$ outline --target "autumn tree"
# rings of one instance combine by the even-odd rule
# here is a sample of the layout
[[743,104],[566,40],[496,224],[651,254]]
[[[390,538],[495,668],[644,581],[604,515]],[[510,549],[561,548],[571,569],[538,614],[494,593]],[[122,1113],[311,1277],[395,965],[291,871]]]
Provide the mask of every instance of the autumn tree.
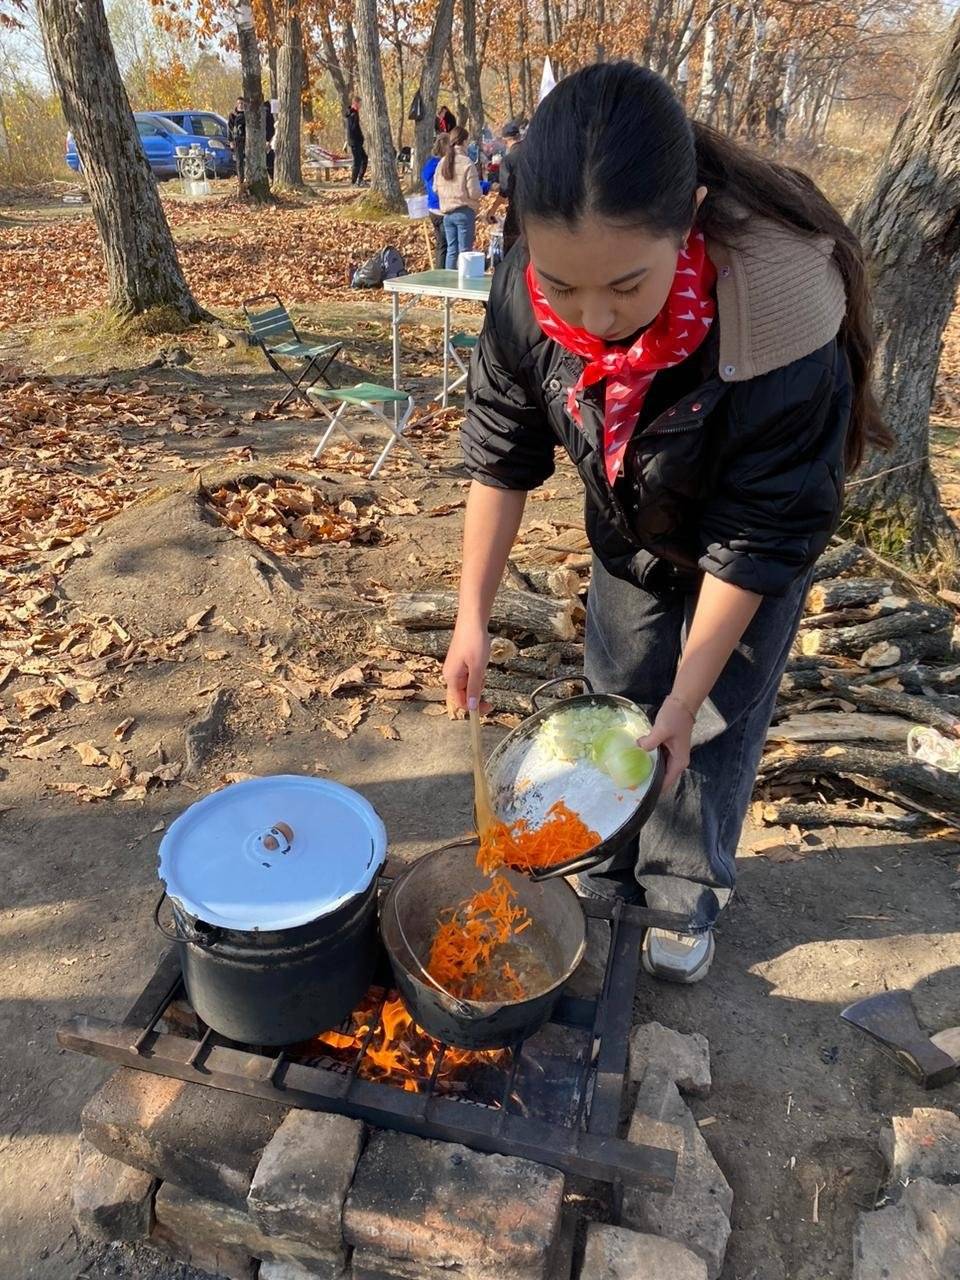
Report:
[[380,38],[376,0],[356,0],[355,15],[358,66],[364,133],[372,164],[371,192],[386,211],[402,212],[405,208],[397,171],[381,61]]
[[156,182],[143,151],[111,43],[102,0],[37,0],[46,56],[67,125],[74,135],[106,264],[110,307],[122,318],[167,311],[187,322],[208,318],[193,297],[180,268],[173,241],[159,198]]
[[454,0],[438,0],[430,33],[423,53],[421,75],[419,87],[424,107],[423,118],[415,124],[411,169],[417,179],[432,148],[443,59],[451,38],[454,8]]
[[943,509],[929,463],[929,419],[945,326],[953,309],[960,275],[960,16],[955,15],[946,40],[893,136],[872,189],[854,220],[870,262],[876,322],[879,340],[875,382],[884,415],[897,440],[893,452],[870,460],[864,474],[877,474],[877,480],[858,486],[855,505],[871,526],[890,532],[913,553],[923,553],[945,535],[956,547],[957,532]]
[[271,198],[269,179],[266,164],[266,147],[261,63],[254,16],[251,0],[233,0],[233,8],[242,74],[243,96],[245,103],[245,134],[244,167],[241,190],[244,197],[256,203],[268,202]]
[[275,180],[278,187],[294,190],[304,187],[301,163],[301,144],[302,98],[304,79],[304,55],[301,23],[296,0],[284,0],[284,16],[277,74],[279,107],[274,144],[276,155]]

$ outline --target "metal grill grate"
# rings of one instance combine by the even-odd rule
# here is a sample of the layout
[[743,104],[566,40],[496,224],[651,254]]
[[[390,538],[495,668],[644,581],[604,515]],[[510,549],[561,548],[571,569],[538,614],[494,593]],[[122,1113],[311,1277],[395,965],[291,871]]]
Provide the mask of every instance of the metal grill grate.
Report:
[[[359,1068],[378,1029],[387,990],[348,1069],[312,1064],[290,1046],[279,1051],[234,1044],[205,1027],[197,1039],[158,1027],[173,1002],[186,999],[176,946],[167,951],[149,983],[119,1024],[82,1015],[70,1019],[57,1033],[63,1047],[129,1067],[302,1108],[341,1113],[380,1127],[467,1145],[480,1151],[519,1156],[619,1187],[629,1184],[670,1191],[677,1162],[673,1152],[628,1142],[619,1137],[634,994],[644,928],[656,925],[676,926],[675,918],[641,908],[583,899],[586,916],[610,923],[610,941],[601,989],[594,1000],[564,993],[544,1034],[557,1027],[577,1033],[563,1051],[537,1052],[537,1036],[509,1047],[498,1097],[446,1096],[439,1087],[446,1046],[440,1045],[428,1079],[415,1093],[396,1083],[362,1078]],[[562,1106],[558,1094],[539,1107],[524,1104],[522,1080],[532,1072],[542,1074],[547,1057],[555,1067],[561,1056],[570,1100]]]

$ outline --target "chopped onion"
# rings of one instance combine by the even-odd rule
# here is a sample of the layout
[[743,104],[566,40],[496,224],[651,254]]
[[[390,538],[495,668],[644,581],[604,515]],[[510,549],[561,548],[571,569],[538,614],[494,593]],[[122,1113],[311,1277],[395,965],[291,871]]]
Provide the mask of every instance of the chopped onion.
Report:
[[593,743],[593,754],[597,766],[609,775],[615,785],[632,789],[647,781],[652,772],[653,764],[651,756],[637,745],[636,741],[625,728],[616,728],[605,731]]
[[652,772],[653,764],[651,757],[636,744],[636,735],[625,725],[623,713],[617,708],[593,705],[585,705],[558,712],[545,720],[539,731],[540,740],[549,754],[562,761],[571,762],[583,759],[590,762],[607,774],[617,787],[635,788],[647,780]]

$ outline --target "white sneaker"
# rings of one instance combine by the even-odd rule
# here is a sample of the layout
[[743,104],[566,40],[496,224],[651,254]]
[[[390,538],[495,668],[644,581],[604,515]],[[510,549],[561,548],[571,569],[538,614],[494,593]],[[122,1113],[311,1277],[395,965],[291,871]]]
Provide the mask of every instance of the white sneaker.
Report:
[[651,928],[646,931],[642,947],[641,960],[643,969],[653,977],[668,981],[689,984],[702,980],[708,973],[715,951],[715,943],[711,930],[695,934],[685,934],[657,928]]

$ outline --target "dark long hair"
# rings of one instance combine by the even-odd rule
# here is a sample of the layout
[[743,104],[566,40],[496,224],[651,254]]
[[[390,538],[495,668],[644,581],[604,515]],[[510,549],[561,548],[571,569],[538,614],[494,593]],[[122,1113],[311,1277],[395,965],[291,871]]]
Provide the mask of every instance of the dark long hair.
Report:
[[[846,311],[840,334],[853,376],[853,404],[846,444],[846,463],[851,470],[859,464],[868,446],[887,446],[892,442],[871,389],[871,369],[875,344],[863,252],[857,236],[806,174],[763,157],[706,125],[690,120],[664,78],[627,60],[588,67],[562,80],[537,109],[522,145],[516,181],[516,202],[521,217],[574,224],[590,213],[609,221],[638,227],[656,236],[685,234],[694,222],[709,239],[723,243],[736,233],[750,215],[758,215],[801,233],[830,236],[834,242],[833,257],[846,285]],[[701,185],[708,193],[698,211],[694,194]]]
[[442,176],[447,180],[453,179],[455,172],[455,161],[456,147],[462,145],[468,138],[467,130],[461,126],[458,126],[448,132],[439,136],[445,140],[445,150],[440,168]]

